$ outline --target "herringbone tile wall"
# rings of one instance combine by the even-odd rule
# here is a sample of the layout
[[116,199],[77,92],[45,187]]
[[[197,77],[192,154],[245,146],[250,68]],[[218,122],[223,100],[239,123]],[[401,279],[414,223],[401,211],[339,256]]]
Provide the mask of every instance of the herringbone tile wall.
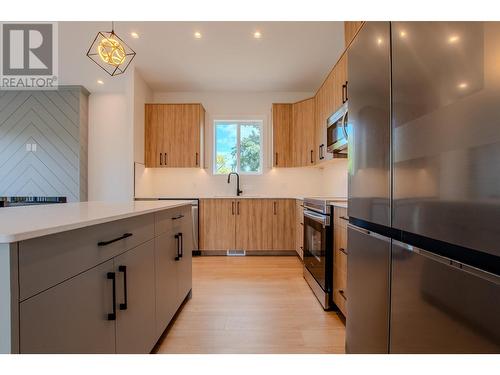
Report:
[[88,93],[82,87],[63,87],[56,91],[0,91],[0,196],[66,196],[69,201],[87,201],[87,161],[88,139]]

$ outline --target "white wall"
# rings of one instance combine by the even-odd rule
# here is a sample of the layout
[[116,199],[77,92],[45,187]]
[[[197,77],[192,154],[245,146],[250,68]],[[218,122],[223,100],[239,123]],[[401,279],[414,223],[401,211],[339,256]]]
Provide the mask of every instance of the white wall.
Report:
[[153,101],[153,93],[140,74],[137,70],[134,70],[134,88],[133,92],[134,96],[133,101],[134,137],[134,160],[135,162],[144,164],[144,133],[145,108],[144,104]]
[[132,130],[130,118],[131,111],[128,110],[128,99],[125,94],[104,93],[100,94],[91,94],[89,98],[89,164],[88,171],[89,193],[89,201],[101,200],[114,201],[125,201],[133,199],[133,153]]
[[154,102],[187,103],[201,102],[207,111],[206,128],[205,157],[208,168],[204,170],[187,168],[165,169],[146,169],[136,165],[136,197],[210,197],[220,195],[233,195],[235,190],[234,182],[228,185],[226,176],[213,176],[212,171],[213,149],[213,119],[234,119],[257,118],[264,119],[264,170],[261,176],[241,176],[242,189],[246,195],[267,195],[281,197],[325,195],[334,196],[346,196],[347,192],[346,174],[347,166],[344,160],[330,162],[326,167],[286,168],[272,168],[271,151],[272,138],[271,127],[271,106],[273,102],[294,102],[313,96],[311,92],[199,92],[173,92],[171,93],[154,93]]

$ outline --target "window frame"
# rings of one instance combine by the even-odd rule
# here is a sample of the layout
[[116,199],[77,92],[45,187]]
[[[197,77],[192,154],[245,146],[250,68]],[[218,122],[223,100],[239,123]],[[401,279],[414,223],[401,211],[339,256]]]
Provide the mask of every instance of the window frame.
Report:
[[[229,123],[231,122],[237,124],[236,141],[237,149],[236,172],[241,175],[251,175],[255,176],[263,174],[264,166],[264,119],[260,118],[257,116],[252,116],[254,117],[234,119],[233,117],[223,118],[217,118],[213,120],[213,138],[213,148],[212,157],[213,161],[212,166],[212,174],[215,176],[221,176],[228,175],[225,173],[217,173],[217,124],[222,122]],[[241,151],[240,146],[241,126],[246,124],[258,124],[260,131],[260,140],[259,144],[260,148],[260,153],[259,170],[255,172],[242,171],[240,167],[240,159]]]

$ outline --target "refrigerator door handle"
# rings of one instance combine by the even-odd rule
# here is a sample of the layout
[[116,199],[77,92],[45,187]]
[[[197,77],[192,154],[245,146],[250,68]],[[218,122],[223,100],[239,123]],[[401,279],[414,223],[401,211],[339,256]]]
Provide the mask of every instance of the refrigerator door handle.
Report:
[[415,246],[410,245],[393,239],[393,244],[410,251],[432,260],[458,269],[483,279],[494,283],[500,286],[500,276],[494,274],[459,262],[449,258],[439,255],[433,253]]
[[384,241],[386,242],[390,242],[391,240],[391,238],[384,236],[372,231],[356,226],[352,224],[348,223],[347,226],[351,229],[359,232],[363,234],[371,236]]

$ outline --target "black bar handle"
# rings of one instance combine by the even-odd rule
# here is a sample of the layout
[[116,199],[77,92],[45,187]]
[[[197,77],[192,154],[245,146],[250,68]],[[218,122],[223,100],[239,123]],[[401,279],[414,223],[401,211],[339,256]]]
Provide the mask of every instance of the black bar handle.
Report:
[[122,310],[127,310],[128,301],[127,284],[127,267],[123,265],[120,265],[118,269],[120,270],[118,271],[123,273],[124,287],[124,303],[120,303],[119,307],[121,311]]
[[178,233],[174,236],[177,241],[177,254],[175,258],[174,257],[175,261],[179,261],[180,259],[180,241],[181,241],[179,233]]
[[108,313],[107,319],[110,320],[116,320],[116,280],[115,273],[113,272],[108,272],[107,275],[107,279],[112,280],[112,313]]
[[234,208],[235,203],[236,202],[232,201],[232,210],[231,208],[232,212],[232,215],[235,215],[235,206]]
[[345,254],[346,255],[348,255],[347,251],[343,248],[339,248],[339,251]]
[[167,153],[164,153],[164,164],[166,167],[167,163]]
[[278,166],[278,154],[276,151],[275,156],[275,165]]
[[126,233],[121,236],[117,238],[107,241],[102,241],[98,242],[98,246],[101,247],[106,246],[113,243],[124,239],[130,237],[134,235],[131,233]]
[[276,215],[277,213],[277,203],[275,200],[273,203],[273,214]]
[[176,216],[171,218],[172,220],[176,220],[180,219],[184,217],[184,215],[180,214]]
[[313,156],[313,150],[310,150],[310,160],[311,164],[314,163]]
[[319,159],[322,160],[324,159],[323,152],[324,144],[321,144],[319,147],[320,151],[320,155]]
[[199,155],[197,151],[196,153],[196,166],[200,165],[199,164]]
[[240,201],[237,201],[236,205],[237,203],[237,215],[240,215]]
[[180,237],[180,258],[184,257],[183,256],[183,233],[179,233]]
[[160,153],[160,165],[164,164],[162,162],[162,153]]
[[344,104],[346,100],[345,97],[345,89],[346,85],[344,83],[342,86],[342,103]]
[[349,218],[344,216],[340,216],[339,218],[346,221],[349,221]]
[[348,81],[345,81],[345,100],[347,103],[348,99]]

